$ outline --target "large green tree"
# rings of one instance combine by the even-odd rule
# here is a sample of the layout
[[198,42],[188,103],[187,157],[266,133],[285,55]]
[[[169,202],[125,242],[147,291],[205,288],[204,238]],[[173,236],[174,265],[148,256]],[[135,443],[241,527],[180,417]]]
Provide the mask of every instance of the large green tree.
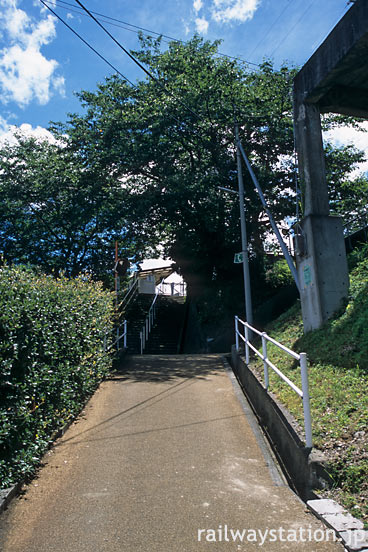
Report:
[[[86,110],[84,115],[72,115],[66,125],[54,125],[54,131],[69,136],[76,149],[91,162],[95,160],[116,178],[122,179],[129,194],[132,218],[130,230],[137,235],[144,230],[148,240],[160,239],[166,253],[177,262],[193,292],[204,286],[221,285],[234,278],[233,254],[240,249],[239,210],[237,199],[219,191],[219,186],[237,188],[234,136],[234,121],[239,122],[241,138],[277,220],[290,213],[291,195],[285,192],[293,183],[293,168],[289,162],[280,163],[280,158],[289,156],[293,149],[293,138],[289,89],[294,72],[285,66],[276,72],[268,61],[256,71],[251,71],[243,64],[217,55],[218,42],[210,43],[196,37],[186,44],[172,42],[166,51],[161,50],[159,41],[142,39],[142,49],[134,55],[149,68],[155,78],[142,80],[134,88],[116,76],[110,77],[93,92],[82,92],[79,97]],[[265,223],[261,204],[249,178],[245,174],[247,214],[252,258],[263,251],[263,240],[270,227]]]
[[[270,62],[265,62],[256,70],[251,70],[241,62],[218,55],[219,42],[211,43],[195,37],[186,44],[173,42],[163,51],[160,41],[141,37],[141,49],[133,54],[151,71],[152,78],[144,78],[134,86],[115,75],[108,78],[93,92],[83,91],[78,95],[84,112],[69,116],[67,123],[53,123],[51,128],[57,140],[56,144],[39,144],[34,141],[23,141],[16,147],[3,150],[0,180],[6,198],[0,214],[0,237],[2,248],[10,258],[67,268],[71,274],[91,265],[96,273],[107,264],[113,240],[118,238],[137,260],[159,243],[165,254],[172,257],[188,282],[190,293],[201,294],[206,290],[223,303],[227,292],[232,300],[236,286],[241,290],[241,270],[232,264],[234,253],[240,250],[239,207],[236,195],[220,191],[219,186],[237,189],[234,124],[239,123],[241,140],[276,220],[280,221],[295,214],[295,169],[293,161],[293,127],[290,91],[295,69],[284,66],[276,71]],[[264,298],[264,243],[270,227],[249,175],[245,170],[246,210],[254,293]],[[334,154],[330,151],[330,173],[339,171],[338,182],[342,182],[356,156]],[[325,128],[332,124],[327,117],[324,121]]]
[[[0,151],[0,193],[2,200],[0,206],[0,251],[7,261],[26,262],[43,267],[46,272],[63,273],[73,276],[83,271],[87,271],[97,278],[105,278],[111,272],[114,261],[114,240],[118,239],[129,255],[132,250],[133,242],[126,239],[126,228],[124,224],[126,209],[126,192],[119,181],[110,177],[98,163],[89,163],[73,148],[65,137],[54,143],[18,136],[18,143],[4,145]],[[141,244],[135,241],[133,249],[139,250]]]

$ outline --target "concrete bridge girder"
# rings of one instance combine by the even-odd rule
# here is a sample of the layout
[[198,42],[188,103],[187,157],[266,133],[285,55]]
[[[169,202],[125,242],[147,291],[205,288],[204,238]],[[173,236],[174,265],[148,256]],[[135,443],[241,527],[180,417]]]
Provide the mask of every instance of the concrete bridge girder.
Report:
[[304,328],[306,332],[319,327],[339,308],[348,294],[349,280],[341,218],[330,216],[321,126],[320,114],[327,111],[368,118],[368,0],[357,0],[310,59],[295,77],[293,94],[294,106],[294,124],[301,185],[304,196],[304,217],[300,222],[297,232],[296,260],[301,290],[301,300]]

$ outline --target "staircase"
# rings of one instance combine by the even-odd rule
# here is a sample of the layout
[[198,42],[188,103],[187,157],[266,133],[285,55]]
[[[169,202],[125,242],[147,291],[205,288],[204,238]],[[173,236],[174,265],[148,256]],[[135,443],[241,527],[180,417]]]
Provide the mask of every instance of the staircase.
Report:
[[156,318],[143,354],[178,354],[179,341],[183,327],[185,308],[185,297],[177,296],[159,296],[156,303]]
[[145,322],[146,317],[155,295],[141,294],[137,295],[136,299],[130,303],[125,313],[125,318],[127,321],[127,354],[140,354],[140,333]]
[[[185,297],[177,296],[160,296],[157,297],[156,306],[156,314],[153,326],[144,350],[144,354],[176,354],[178,351],[179,341],[184,321],[185,305]],[[125,314],[128,329],[127,336],[127,354],[140,354],[140,333],[145,322],[148,312],[153,300],[154,295],[146,295],[140,294],[129,306]]]

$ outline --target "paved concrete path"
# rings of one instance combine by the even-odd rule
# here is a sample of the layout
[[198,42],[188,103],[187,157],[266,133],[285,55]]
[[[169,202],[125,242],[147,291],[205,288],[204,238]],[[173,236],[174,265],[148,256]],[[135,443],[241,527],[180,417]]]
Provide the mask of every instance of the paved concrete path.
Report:
[[122,372],[103,384],[88,404],[83,414],[46,457],[46,464],[21,497],[13,501],[8,509],[0,518],[0,551],[8,552],[167,552],[264,550],[269,551],[293,550],[315,552],[343,550],[339,543],[324,542],[326,528],[306,510],[304,505],[285,484],[274,466],[262,440],[252,428],[254,420],[244,412],[220,356],[196,356],[131,357]]

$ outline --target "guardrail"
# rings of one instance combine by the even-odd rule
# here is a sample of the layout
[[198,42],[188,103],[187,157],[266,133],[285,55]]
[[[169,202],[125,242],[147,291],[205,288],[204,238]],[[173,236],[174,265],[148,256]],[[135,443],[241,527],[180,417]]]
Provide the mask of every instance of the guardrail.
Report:
[[176,296],[186,296],[186,283],[184,282],[168,282],[162,281],[157,287],[158,290],[161,295]]
[[[107,344],[107,336],[112,332],[109,332],[105,333],[104,340],[104,350],[105,352],[109,352],[115,345],[117,349],[118,352],[120,349],[120,342],[123,338],[123,346],[126,350],[127,346],[127,322],[125,319],[122,324],[117,326],[116,330],[112,330],[112,331],[116,331],[116,337],[115,341],[107,347],[106,342]],[[121,334],[121,329],[123,329],[122,333]]]
[[[265,386],[267,392],[269,388],[269,367],[299,395],[303,401],[304,421],[304,425],[306,445],[309,449],[313,447],[311,419],[309,389],[307,360],[307,356],[304,352],[299,354],[289,349],[266,334],[266,332],[261,332],[242,320],[237,316],[235,316],[235,327],[236,349],[239,351],[240,340],[244,342],[245,348],[245,360],[247,365],[249,364],[250,348],[263,361]],[[268,357],[267,342],[271,342],[292,357],[297,360],[300,364],[302,384],[302,390],[298,387],[271,362]],[[250,342],[249,337],[250,332],[253,332],[261,337],[262,341],[262,353]],[[239,329],[239,322],[244,328],[244,336]]]
[[144,324],[140,333],[140,354],[144,354],[143,353],[145,347],[155,319],[156,315],[156,304],[157,298],[159,294],[157,290],[150,307]]
[[138,291],[138,273],[136,272],[135,271],[134,275],[131,280],[127,289],[124,293],[122,300],[118,303],[117,308],[118,311],[125,310],[133,298],[137,295]]

